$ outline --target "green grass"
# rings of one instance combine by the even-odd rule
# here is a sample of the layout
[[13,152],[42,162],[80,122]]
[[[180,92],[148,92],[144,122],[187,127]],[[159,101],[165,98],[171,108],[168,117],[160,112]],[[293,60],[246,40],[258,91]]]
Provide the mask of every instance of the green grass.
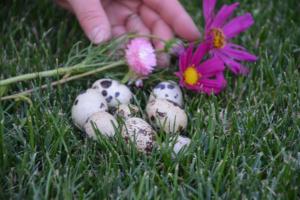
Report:
[[[192,138],[191,148],[184,154],[172,161],[169,148],[154,152],[151,156],[141,155],[126,147],[121,139],[89,141],[71,124],[70,109],[73,101],[78,93],[90,86],[93,81],[106,75],[105,74],[90,77],[61,86],[34,93],[31,99],[33,103],[32,108],[25,102],[6,101],[0,104],[0,199],[31,199],[75,199],[125,198],[148,199],[158,198],[207,199],[300,199],[300,193],[300,32],[299,3],[295,0],[278,1],[266,0],[253,1],[242,0],[238,14],[248,11],[253,13],[256,23],[251,29],[236,40],[261,57],[257,63],[249,65],[252,73],[247,77],[237,77],[227,74],[229,84],[226,91],[216,98],[185,92],[186,110],[189,114],[189,125],[186,135]],[[51,1],[11,1],[5,0],[0,3],[0,79],[20,74],[50,69],[62,66],[68,61],[68,56],[74,44],[81,40],[80,49],[89,45],[74,18],[53,5]],[[203,24],[200,1],[185,1],[184,4],[199,25]],[[49,79],[16,84],[8,90],[12,92],[46,83],[51,83]],[[143,106],[154,81],[146,83],[146,92],[136,90],[138,102]],[[120,73],[109,73],[105,76],[121,78]]]

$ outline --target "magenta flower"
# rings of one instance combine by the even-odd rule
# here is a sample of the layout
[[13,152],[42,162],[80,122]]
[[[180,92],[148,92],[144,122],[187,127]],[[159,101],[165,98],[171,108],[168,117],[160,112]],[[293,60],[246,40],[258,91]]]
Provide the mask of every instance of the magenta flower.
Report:
[[192,45],[188,48],[180,55],[179,60],[179,72],[175,72],[176,76],[180,78],[180,85],[186,88],[197,92],[201,92],[209,94],[217,94],[222,91],[226,85],[226,81],[224,77],[223,72],[225,68],[224,63],[221,59],[217,57],[213,57],[205,61],[201,62],[204,56],[209,50],[209,45],[205,43],[199,45],[195,52],[193,52],[194,49]]
[[133,72],[138,76],[146,76],[150,74],[153,70],[157,63],[156,57],[155,55],[155,51],[153,47],[149,41],[145,39],[141,38],[136,38],[131,41],[128,45],[126,51],[126,55],[125,56],[130,69]]
[[252,15],[249,13],[237,17],[232,19],[227,23],[228,19],[232,14],[239,4],[240,3],[234,3],[230,5],[224,5],[215,16],[214,12],[216,0],[203,0],[203,7],[205,22],[205,39],[210,43],[211,47],[210,53],[215,56],[221,58],[231,71],[236,74],[244,74],[244,75],[248,73],[248,69],[239,62],[244,61],[256,61],[257,57],[249,53],[242,47],[238,45],[231,43],[230,39],[247,30],[254,22]]

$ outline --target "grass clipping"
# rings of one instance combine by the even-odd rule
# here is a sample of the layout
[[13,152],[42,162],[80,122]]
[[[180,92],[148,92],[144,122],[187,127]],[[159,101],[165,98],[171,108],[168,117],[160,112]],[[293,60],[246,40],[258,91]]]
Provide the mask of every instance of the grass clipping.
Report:
[[125,36],[99,46],[95,46],[91,45],[86,48],[80,50],[80,43],[75,44],[70,53],[67,61],[64,67],[58,68],[51,70],[39,72],[24,74],[2,80],[0,80],[0,101],[13,99],[18,100],[27,99],[29,95],[33,92],[38,90],[47,88],[49,86],[48,84],[42,85],[38,87],[15,93],[15,94],[4,96],[9,89],[10,85],[30,80],[51,77],[61,77],[61,79],[56,81],[51,82],[50,86],[54,86],[63,84],[71,81],[103,72],[126,64],[125,59],[120,59],[121,55],[120,45],[126,43],[130,37]]

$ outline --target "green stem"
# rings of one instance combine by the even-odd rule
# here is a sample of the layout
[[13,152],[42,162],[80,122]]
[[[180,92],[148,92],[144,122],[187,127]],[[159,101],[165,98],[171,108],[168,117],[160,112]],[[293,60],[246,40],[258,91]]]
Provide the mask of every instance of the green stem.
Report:
[[[73,73],[77,71],[79,71],[84,68],[91,67],[93,67],[105,64],[106,63],[99,63],[87,65],[83,63],[82,63],[69,67],[64,67],[46,71],[41,72],[37,72],[33,73],[25,74],[13,77],[3,80],[0,81],[0,86],[8,85],[13,83],[22,81],[34,79],[38,78],[47,77],[69,73]],[[119,61],[119,63],[123,62],[124,61]]]
[[159,37],[154,35],[139,34],[132,34],[128,35],[129,40],[130,39],[140,37],[151,39],[158,40],[164,43],[166,42],[166,41]]
[[[52,83],[51,82],[51,86],[54,86],[63,84],[67,82],[81,78],[95,74],[109,69],[112,69],[119,66],[126,64],[125,61],[120,61],[113,63],[96,69],[80,74],[76,75],[56,81]],[[44,89],[48,87],[48,85],[46,84],[38,88],[35,88],[24,91],[16,94],[3,97],[0,97],[0,101],[7,100],[16,99],[20,99],[25,98],[23,97],[29,95],[33,92],[40,89]]]

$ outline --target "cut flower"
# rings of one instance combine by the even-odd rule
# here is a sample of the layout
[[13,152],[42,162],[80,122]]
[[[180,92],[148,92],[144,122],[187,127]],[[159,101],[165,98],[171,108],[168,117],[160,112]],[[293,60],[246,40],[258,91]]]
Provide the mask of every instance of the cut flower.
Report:
[[254,22],[252,15],[249,13],[237,17],[227,22],[229,17],[230,17],[239,4],[240,3],[234,3],[230,5],[224,5],[216,15],[215,15],[214,11],[216,3],[216,0],[203,0],[203,7],[205,22],[205,40],[210,43],[210,51],[211,55],[216,56],[223,60],[224,62],[233,73],[238,74],[244,74],[244,75],[248,73],[248,69],[239,62],[248,61],[252,62],[257,60],[257,57],[247,52],[246,49],[238,45],[231,43],[230,39],[247,30]]
[[141,77],[149,75],[157,64],[156,56],[155,55],[155,51],[152,45],[148,40],[141,38],[137,38],[132,40],[131,41],[127,46],[127,48],[125,52],[125,56],[128,64],[131,71],[135,73],[136,75]]
[[221,59],[217,57],[213,57],[205,61],[201,62],[204,56],[209,50],[209,44],[203,43],[198,46],[198,47],[194,53],[194,48],[191,44],[189,48],[188,48],[180,55],[179,60],[179,72],[175,72],[176,76],[180,78],[180,85],[188,89],[198,92],[202,92],[208,94],[217,94],[223,90],[226,85],[226,81],[224,77],[223,72],[225,68],[224,63]]

